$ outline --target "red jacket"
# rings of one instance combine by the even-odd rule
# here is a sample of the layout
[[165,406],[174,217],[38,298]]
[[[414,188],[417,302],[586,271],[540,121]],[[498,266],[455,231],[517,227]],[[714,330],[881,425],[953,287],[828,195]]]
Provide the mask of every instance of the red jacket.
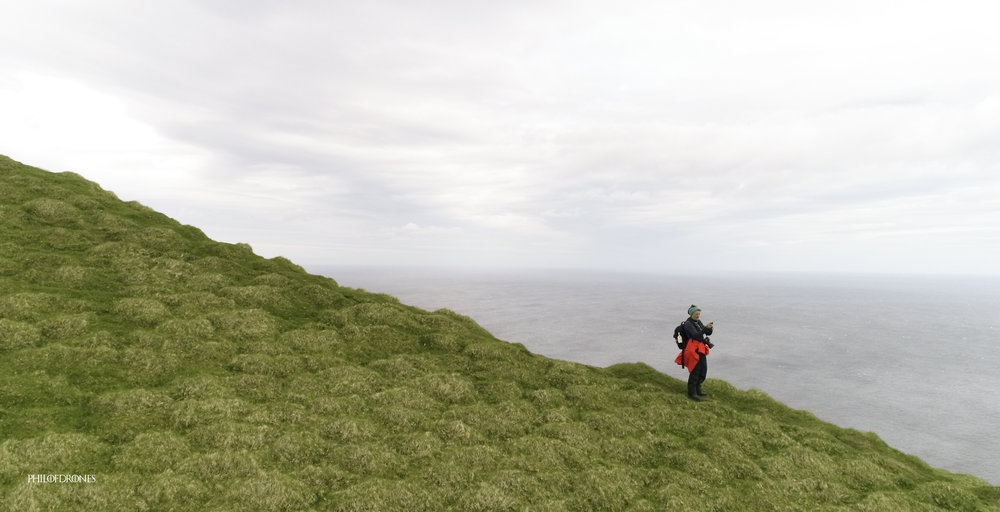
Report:
[[685,350],[680,353],[675,360],[678,365],[685,366],[689,372],[693,372],[694,368],[697,364],[699,360],[698,354],[702,354],[706,356],[709,354],[709,348],[706,344],[694,339],[690,339],[687,343]]

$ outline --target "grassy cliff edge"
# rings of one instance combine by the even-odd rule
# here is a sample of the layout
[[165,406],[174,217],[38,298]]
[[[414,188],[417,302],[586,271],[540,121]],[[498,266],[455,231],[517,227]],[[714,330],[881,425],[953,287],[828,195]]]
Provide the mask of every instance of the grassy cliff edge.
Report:
[[[640,362],[599,368],[541,357],[519,345],[498,340],[469,318],[447,310],[429,312],[403,304],[393,297],[340,286],[332,279],[311,274],[284,258],[263,259],[244,244],[224,244],[135,202],[126,202],[73,173],[49,173],[0,156],[0,473],[0,510],[514,511],[639,510],[866,510],[877,511],[1000,510],[1000,489],[974,477],[942,471],[889,447],[873,434],[840,428],[780,404],[757,390],[744,391],[711,379],[711,400],[697,404],[684,399],[684,384]],[[49,482],[37,475],[77,475],[71,482]]]

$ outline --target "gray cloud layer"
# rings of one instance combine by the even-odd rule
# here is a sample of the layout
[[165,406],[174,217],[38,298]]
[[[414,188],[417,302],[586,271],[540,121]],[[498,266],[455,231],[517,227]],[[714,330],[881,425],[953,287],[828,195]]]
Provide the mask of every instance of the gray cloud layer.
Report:
[[[762,2],[206,2],[8,2],[3,8],[0,84],[16,82],[19,70],[70,77],[126,101],[131,115],[200,157],[198,165],[185,168],[187,188],[128,190],[140,200],[208,230],[300,261],[581,266],[662,270],[692,269],[837,270],[997,273],[992,262],[1000,255],[998,146],[1000,103],[1000,43],[990,24],[996,9],[988,2],[926,2],[900,9],[892,2],[844,2],[823,6],[773,0]],[[98,181],[111,189],[124,174],[143,170],[106,168]],[[146,183],[170,182],[170,176],[150,175]]]

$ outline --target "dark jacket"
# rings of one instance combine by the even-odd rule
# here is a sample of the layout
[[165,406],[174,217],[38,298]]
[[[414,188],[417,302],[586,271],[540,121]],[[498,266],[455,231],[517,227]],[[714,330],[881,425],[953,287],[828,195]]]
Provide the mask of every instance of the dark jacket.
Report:
[[712,328],[708,328],[700,321],[689,317],[683,324],[683,329],[686,339],[692,339],[705,343],[705,335],[710,335],[714,332]]

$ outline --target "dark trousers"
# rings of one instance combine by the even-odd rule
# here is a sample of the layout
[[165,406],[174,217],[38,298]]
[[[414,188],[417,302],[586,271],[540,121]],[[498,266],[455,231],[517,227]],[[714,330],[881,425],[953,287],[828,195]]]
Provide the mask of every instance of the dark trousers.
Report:
[[703,382],[707,379],[707,356],[702,354],[698,354],[699,360],[694,369],[690,373],[688,381],[688,394],[692,396],[697,395]]

